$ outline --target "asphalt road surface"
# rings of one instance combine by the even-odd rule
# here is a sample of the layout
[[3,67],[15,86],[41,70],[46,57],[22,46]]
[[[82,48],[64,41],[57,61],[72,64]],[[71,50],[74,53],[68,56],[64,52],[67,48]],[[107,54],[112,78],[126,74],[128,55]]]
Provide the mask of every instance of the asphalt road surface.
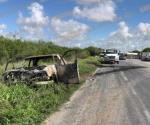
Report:
[[128,60],[124,61],[121,61],[119,65],[118,64],[112,65],[103,65],[103,67],[98,69],[94,77],[88,79],[86,83],[75,93],[68,103],[61,107],[61,109],[48,118],[43,124],[50,125],[150,125],[150,62],[143,62],[139,60]]

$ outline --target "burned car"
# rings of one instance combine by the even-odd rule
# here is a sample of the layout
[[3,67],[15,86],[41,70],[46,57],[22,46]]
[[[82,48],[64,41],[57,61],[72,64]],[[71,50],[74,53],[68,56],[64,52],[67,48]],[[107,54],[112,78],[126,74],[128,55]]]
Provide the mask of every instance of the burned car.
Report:
[[[4,83],[8,83],[10,84],[19,82],[29,84],[35,84],[35,83],[51,81],[52,80],[58,83],[59,82],[68,83],[66,84],[73,83],[79,83],[79,74],[78,70],[77,57],[75,58],[73,62],[67,62],[64,57],[65,57],[66,54],[72,51],[69,51],[65,52],[63,56],[62,56],[58,54],[51,54],[47,55],[31,56],[27,57],[20,61],[24,62],[24,65],[19,67],[15,67],[14,65],[16,60],[18,61],[17,59],[13,60],[12,59],[8,61],[5,68],[5,72],[2,75],[2,80]],[[8,68],[11,63],[13,65],[11,69],[8,69]]]

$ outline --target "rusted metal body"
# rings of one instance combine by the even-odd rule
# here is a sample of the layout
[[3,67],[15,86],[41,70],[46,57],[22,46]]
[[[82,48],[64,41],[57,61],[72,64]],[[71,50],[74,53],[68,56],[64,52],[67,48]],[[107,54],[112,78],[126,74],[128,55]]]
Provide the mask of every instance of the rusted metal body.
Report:
[[[14,62],[13,60],[9,60],[6,65],[5,71],[2,76],[2,80],[6,83],[10,83],[10,84],[18,82],[23,82],[29,84],[31,84],[37,82],[46,81],[50,81],[52,80],[58,83],[58,82],[62,82],[67,84],[74,83],[79,83],[79,73],[78,71],[77,56],[74,60],[74,62],[68,63],[67,62],[64,57],[65,57],[66,54],[72,52],[72,50],[64,53],[64,55],[62,56],[58,54],[52,54],[46,55],[32,56],[24,58],[24,62],[25,61],[28,63],[27,66],[23,66],[18,68],[13,67],[12,69],[8,70],[8,68],[9,64]],[[47,64],[45,65],[40,65],[39,63],[40,61],[44,62],[47,61]]]

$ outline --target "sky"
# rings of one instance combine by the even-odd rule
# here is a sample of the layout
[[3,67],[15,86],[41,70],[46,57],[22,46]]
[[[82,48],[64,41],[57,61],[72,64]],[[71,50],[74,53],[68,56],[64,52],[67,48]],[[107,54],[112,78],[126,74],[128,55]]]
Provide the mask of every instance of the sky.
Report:
[[140,49],[140,50],[146,47],[150,47],[150,0],[0,0],[0,35],[12,38],[12,37],[36,41],[41,40],[48,41],[52,41],[57,44],[64,46],[75,47],[73,46],[80,47],[94,46],[104,48],[116,48],[124,51]]

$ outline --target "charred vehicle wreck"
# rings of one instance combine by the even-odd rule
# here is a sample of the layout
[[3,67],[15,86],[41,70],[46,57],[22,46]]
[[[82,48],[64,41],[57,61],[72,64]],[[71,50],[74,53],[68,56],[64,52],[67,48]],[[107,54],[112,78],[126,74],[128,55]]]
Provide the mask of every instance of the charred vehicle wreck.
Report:
[[[78,68],[77,57],[75,58],[73,62],[67,62],[64,57],[68,54],[66,53],[69,53],[73,50],[65,52],[63,56],[56,54],[43,55],[26,57],[26,58],[20,60],[26,64],[27,65],[21,65],[21,66],[16,68],[14,65],[14,63],[17,59],[14,60],[12,59],[8,61],[5,68],[5,72],[2,75],[2,81],[5,83],[11,84],[19,82],[29,84],[36,84],[41,82],[41,83],[49,81],[53,81],[52,80],[57,83],[60,82],[67,83],[65,84],[79,83],[79,75]],[[13,65],[11,69],[8,69],[8,68],[10,64]]]

